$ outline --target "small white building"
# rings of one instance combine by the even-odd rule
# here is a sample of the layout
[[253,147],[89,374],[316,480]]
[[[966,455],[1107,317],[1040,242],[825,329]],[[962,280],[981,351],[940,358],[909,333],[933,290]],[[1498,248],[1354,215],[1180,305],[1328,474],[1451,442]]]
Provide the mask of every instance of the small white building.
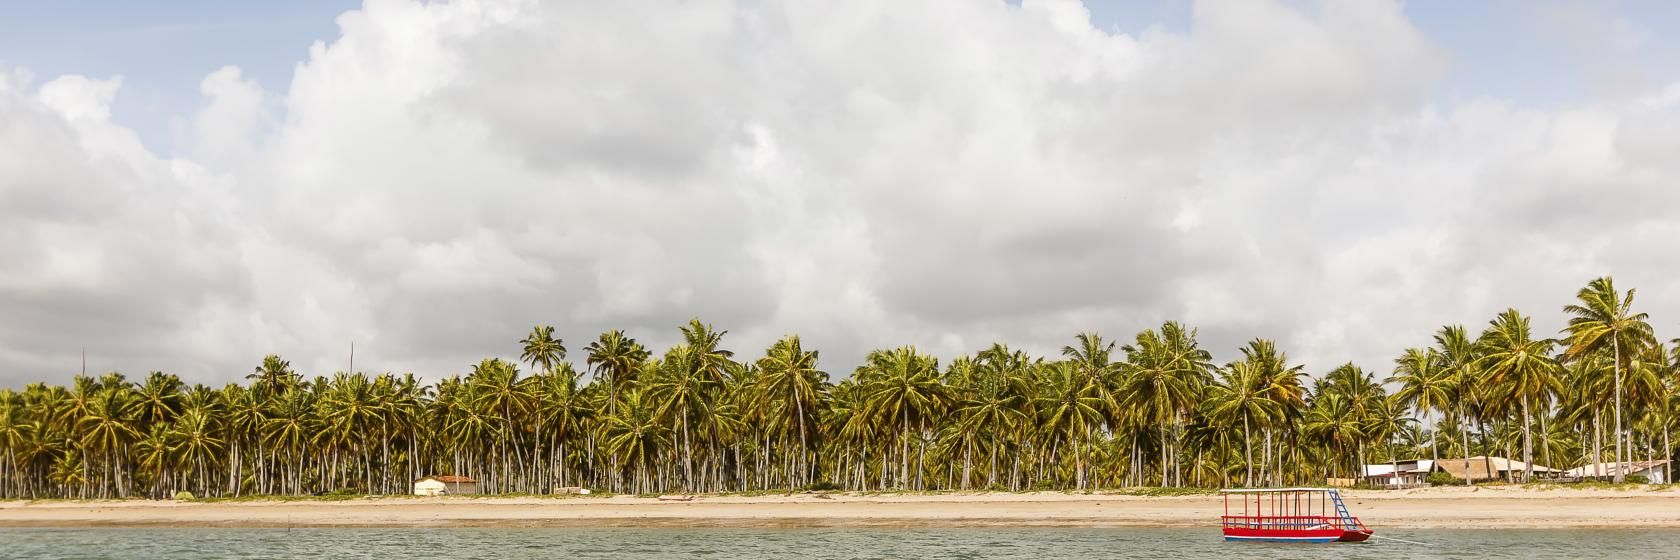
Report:
[[479,493],[478,484],[476,480],[470,477],[460,476],[439,475],[425,477],[415,482],[413,490],[414,495],[425,496],[452,495],[473,495]]
[[1653,461],[1636,461],[1623,463],[1611,462],[1590,464],[1567,471],[1566,475],[1570,478],[1587,480],[1592,479],[1612,480],[1619,471],[1629,476],[1636,475],[1645,477],[1651,484],[1666,484],[1667,460],[1655,460]]

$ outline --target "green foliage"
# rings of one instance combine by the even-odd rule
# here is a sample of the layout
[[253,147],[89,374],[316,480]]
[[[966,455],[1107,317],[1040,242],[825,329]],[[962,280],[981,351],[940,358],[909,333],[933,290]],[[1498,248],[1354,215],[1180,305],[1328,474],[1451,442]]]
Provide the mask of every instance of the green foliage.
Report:
[[1429,474],[1425,481],[1432,486],[1445,486],[1462,484],[1462,481],[1448,473],[1436,471]]
[[[1498,314],[1479,334],[1451,325],[1374,371],[1353,363],[1308,371],[1267,339],[1250,340],[1222,364],[1198,341],[1196,328],[1170,321],[1115,342],[1095,332],[1078,333],[1057,353],[1038,357],[999,343],[946,361],[910,346],[877,350],[837,380],[798,335],[785,336],[758,352],[737,356],[721,331],[696,319],[679,326],[680,342],[656,353],[620,329],[600,333],[574,367],[556,330],[539,324],[517,341],[520,362],[486,358],[460,374],[421,378],[411,374],[336,372],[306,378],[278,355],[265,356],[240,385],[198,386],[161,371],[132,382],[119,373],[73,377],[67,387],[36,383],[20,390],[0,389],[0,496],[66,499],[196,496],[200,499],[341,499],[410,494],[414,479],[437,475],[472,476],[482,495],[550,496],[560,487],[590,487],[600,495],[686,493],[780,494],[795,489],[862,492],[1049,491],[1179,495],[1228,486],[1320,485],[1328,478],[1356,478],[1363,463],[1431,457],[1508,456],[1557,467],[1643,455],[1662,457],[1680,426],[1679,354],[1657,341],[1646,318],[1605,277],[1578,293],[1563,340],[1556,344],[1516,309]],[[1456,483],[1437,473],[1432,484]]]
[[1212,488],[1184,487],[1143,487],[1124,489],[1106,493],[1108,494],[1153,497],[1197,496],[1218,494],[1218,489]]
[[1035,481],[1028,487],[1028,490],[1037,492],[1058,490],[1062,489],[1061,485],[1055,480],[1044,479]]

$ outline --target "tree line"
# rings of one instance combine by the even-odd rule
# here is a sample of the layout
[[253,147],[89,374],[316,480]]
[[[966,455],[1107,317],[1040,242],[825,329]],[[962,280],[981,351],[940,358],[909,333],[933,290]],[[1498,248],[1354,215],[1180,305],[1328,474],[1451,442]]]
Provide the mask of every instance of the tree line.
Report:
[[620,330],[608,331],[584,346],[581,370],[552,327],[537,326],[521,341],[520,363],[491,358],[428,385],[412,374],[342,372],[306,379],[279,356],[267,356],[240,385],[188,385],[174,375],[155,371],[135,382],[118,373],[75,377],[68,388],[40,383],[0,391],[0,498],[167,497],[184,490],[203,496],[406,493],[418,477],[436,474],[474,476],[486,493],[546,493],[572,485],[624,493],[759,491],[810,488],[855,490],[1090,489],[1135,486],[1254,486],[1322,483],[1327,477],[1354,477],[1364,463],[1423,457],[1463,460],[1472,455],[1502,455],[1553,466],[1671,456],[1679,390],[1680,340],[1661,344],[1644,314],[1606,277],[1592,280],[1565,309],[1570,321],[1554,338],[1546,338],[1516,309],[1501,312],[1479,330],[1449,324],[1376,372],[1348,362],[1315,377],[1269,340],[1253,339],[1232,362],[1216,364],[1193,328],[1170,321],[1118,344],[1095,333],[1079,333],[1055,356],[1036,356],[998,344],[945,363],[912,347],[876,350],[838,382],[796,335],[782,338],[754,358],[728,351],[724,332],[695,319],[680,327],[683,342],[656,354]]

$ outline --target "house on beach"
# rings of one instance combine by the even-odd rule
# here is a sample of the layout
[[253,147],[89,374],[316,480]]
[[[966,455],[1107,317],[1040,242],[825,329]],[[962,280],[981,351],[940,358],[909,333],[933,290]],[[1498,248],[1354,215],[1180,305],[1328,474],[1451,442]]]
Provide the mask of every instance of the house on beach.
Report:
[[[1441,459],[1434,464],[1434,471],[1445,472],[1460,481],[1468,480],[1472,482],[1503,480],[1513,480],[1522,483],[1529,464],[1522,461],[1498,457],[1477,456],[1468,458],[1468,471],[1463,458]],[[1557,478],[1563,471],[1535,464],[1532,468],[1536,479],[1549,478]]]
[[474,495],[479,493],[478,483],[475,479],[463,476],[438,475],[421,478],[414,483],[413,491],[414,495],[423,496],[454,495]]
[[1414,459],[1387,463],[1363,465],[1363,480],[1367,484],[1397,488],[1407,488],[1427,485],[1427,476],[1434,471],[1434,461],[1425,459]]
[[1668,460],[1594,463],[1571,469],[1564,474],[1567,478],[1578,480],[1612,480],[1619,472],[1629,476],[1643,476],[1649,483],[1658,484],[1663,484],[1667,483]]

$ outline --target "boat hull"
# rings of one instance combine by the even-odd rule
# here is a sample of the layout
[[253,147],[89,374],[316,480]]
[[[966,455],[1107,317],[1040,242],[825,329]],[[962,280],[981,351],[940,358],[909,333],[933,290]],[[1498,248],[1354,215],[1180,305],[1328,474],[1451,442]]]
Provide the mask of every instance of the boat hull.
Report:
[[1300,530],[1246,529],[1233,528],[1224,530],[1224,540],[1236,542],[1319,543],[1342,542],[1359,542],[1367,540],[1371,535],[1369,531],[1351,531],[1336,529]]

